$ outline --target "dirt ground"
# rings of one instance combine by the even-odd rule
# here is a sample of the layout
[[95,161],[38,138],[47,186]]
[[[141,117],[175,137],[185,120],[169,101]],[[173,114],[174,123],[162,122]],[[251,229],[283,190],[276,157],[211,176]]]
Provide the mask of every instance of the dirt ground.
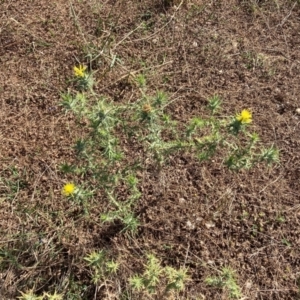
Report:
[[[142,270],[146,253],[154,253],[164,265],[188,268],[189,279],[183,291],[173,299],[231,299],[227,290],[205,284],[206,277],[217,275],[223,267],[228,266],[235,270],[244,299],[300,299],[300,30],[300,1],[267,0],[223,1],[205,0],[169,1],[163,0],[125,1],[1,0],[0,5],[0,166],[0,299],[17,299],[21,292],[32,289],[39,295],[45,292],[57,290],[67,299],[144,299],[130,291],[127,278]],[[83,63],[95,72],[96,91],[119,104],[137,98],[137,89],[127,80],[129,72],[146,74],[148,91],[164,90],[172,101],[167,111],[176,121],[184,123],[194,116],[207,115],[206,103],[208,98],[217,93],[222,99],[222,116],[233,115],[245,107],[253,112],[253,130],[258,133],[263,144],[277,146],[280,151],[280,163],[270,167],[259,165],[248,171],[232,172],[222,165],[219,159],[201,163],[185,154],[175,155],[159,174],[150,167],[143,170],[139,187],[142,195],[135,212],[141,223],[138,233],[132,236],[121,231],[119,224],[103,225],[99,220],[99,214],[104,209],[100,199],[88,219],[80,217],[68,201],[61,196],[62,183],[72,179],[61,172],[59,167],[63,162],[75,162],[74,144],[84,133],[72,115],[65,113],[60,105],[62,93],[68,90],[73,73],[73,66]],[[122,263],[117,278],[103,286],[95,287],[91,280],[90,273],[82,258],[94,249],[107,249],[118,256]],[[113,54],[121,61],[113,68],[109,68]]]

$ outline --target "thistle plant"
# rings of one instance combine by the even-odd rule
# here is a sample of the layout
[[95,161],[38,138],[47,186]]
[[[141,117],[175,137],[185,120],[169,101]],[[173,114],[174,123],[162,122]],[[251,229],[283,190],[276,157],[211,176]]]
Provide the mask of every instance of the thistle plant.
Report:
[[62,189],[62,194],[67,197],[75,195],[75,193],[77,189],[74,183],[70,183],[70,182],[66,184],[65,184]]
[[29,290],[25,292],[21,292],[21,296],[18,297],[18,299],[23,300],[43,300],[44,297],[42,296],[38,296],[34,294],[33,290]]
[[168,279],[168,283],[166,287],[166,292],[173,290],[181,291],[184,290],[185,286],[185,282],[189,280],[189,278],[187,274],[187,269],[185,268],[181,268],[177,270],[171,267],[166,267],[165,270],[166,275]]
[[129,281],[132,288],[138,291],[143,291],[149,294],[158,294],[162,289],[164,294],[173,291],[179,291],[183,290],[185,286],[185,282],[188,280],[187,269],[181,268],[178,270],[168,266],[166,267],[162,267],[158,259],[152,254],[147,254],[147,262],[144,273],[140,275],[135,275],[130,278]]
[[244,147],[240,147],[237,143],[231,142],[226,144],[230,147],[231,151],[229,155],[225,161],[225,165],[231,169],[239,170],[243,168],[245,169],[249,169],[261,162],[265,162],[268,165],[279,162],[279,151],[273,145],[269,148],[259,147],[261,146],[257,145],[260,140],[258,133],[252,133],[244,132],[248,141]]
[[219,288],[223,288],[227,290],[231,299],[236,299],[242,297],[242,295],[241,290],[236,281],[236,276],[235,271],[228,267],[224,267],[221,271],[220,275],[218,276],[208,277],[205,279],[205,283],[211,286],[213,286]]
[[135,202],[140,198],[141,194],[137,187],[138,181],[136,177],[132,175],[130,175],[125,178],[126,182],[129,187],[129,195],[125,201],[118,202],[116,198],[112,193],[108,193],[108,197],[110,204],[114,206],[116,210],[111,210],[108,212],[101,215],[100,218],[103,222],[111,222],[115,220],[120,220],[124,225],[124,229],[132,233],[136,232],[140,224],[139,222],[132,212],[134,207]]
[[61,96],[63,100],[60,105],[64,107],[66,111],[73,111],[75,115],[77,115],[79,119],[84,115],[84,112],[86,108],[86,101],[87,101],[84,93],[77,92],[75,96],[74,96],[69,92],[61,94]]
[[[219,118],[217,113],[221,108],[221,99],[217,94],[208,99],[208,105],[211,115],[207,117],[195,117],[189,121],[184,131],[166,112],[169,101],[167,95],[163,91],[158,91],[154,94],[148,92],[146,79],[143,74],[135,75],[134,80],[140,90],[140,96],[135,102],[117,105],[103,96],[99,96],[94,93],[92,87],[92,80],[88,89],[80,87],[86,87],[91,75],[87,73],[86,68],[81,65],[74,68],[75,80],[79,83],[79,92],[69,92],[62,95],[62,106],[69,112],[76,114],[79,125],[86,124],[88,128],[88,134],[83,138],[78,140],[74,148],[77,155],[78,164],[73,166],[64,163],[61,169],[92,180],[94,189],[100,190],[104,200],[108,203],[109,210],[101,214],[100,219],[104,222],[122,221],[125,230],[136,233],[139,223],[134,214],[136,204],[141,196],[135,174],[135,167],[143,168],[146,161],[160,170],[168,159],[177,152],[190,152],[201,161],[209,160],[217,154],[222,155],[225,165],[231,169],[236,170],[253,167],[256,163],[265,162],[269,163],[278,161],[278,150],[273,147],[266,149],[260,149],[258,134],[248,132],[253,120],[251,110],[244,109],[231,118]],[[67,186],[64,194],[74,199],[87,199],[80,190],[71,191],[72,186]],[[139,155],[132,160],[126,148],[127,143],[134,148],[142,149]],[[126,186],[126,192],[121,195],[118,191]]]
[[105,281],[108,277],[117,273],[119,265],[116,261],[107,259],[107,254],[104,250],[100,250],[99,252],[95,251],[84,257],[84,259],[92,269],[93,270],[92,275],[92,279],[94,283],[94,284],[98,284],[102,281]]
[[221,100],[219,96],[217,95],[213,95],[212,97],[208,99],[208,107],[212,114],[214,114],[220,109],[222,101]]
[[65,184],[62,189],[62,195],[66,197],[75,204],[79,204],[83,206],[84,213],[87,214],[88,214],[88,198],[92,196],[93,195],[93,191],[86,190],[78,186],[71,182],[69,182]]
[[54,294],[44,293],[44,297],[48,297],[45,299],[50,300],[63,300],[63,295],[61,294],[57,294],[55,290]]
[[44,292],[42,296],[38,296],[34,294],[33,289],[25,292],[21,292],[21,296],[18,297],[18,299],[23,300],[63,300],[63,296],[62,294],[58,294],[55,290],[54,294],[49,294],[51,293]]
[[87,67],[83,65],[80,64],[77,68],[77,66],[74,66],[73,71],[74,69],[75,80],[74,80],[78,89],[81,90],[87,90],[87,89],[92,87],[93,85],[93,79],[91,74],[86,71]]
[[260,159],[261,161],[265,161],[267,164],[271,164],[275,162],[278,163],[279,161],[279,150],[272,145],[270,148],[263,148],[260,155]]
[[[248,127],[252,121],[252,114],[249,110],[244,109],[233,118],[230,120],[221,120],[212,115],[210,118],[206,119],[196,118],[192,119],[189,125],[187,126],[186,135],[189,140],[193,139],[194,143],[191,143],[191,149],[194,149],[197,157],[202,161],[212,158],[218,151],[222,150],[225,165],[229,168],[235,170],[243,169],[248,169],[260,162],[266,162],[269,164],[279,161],[279,152],[275,147],[259,150],[261,147],[257,144],[260,140],[257,133],[248,133]],[[220,100],[214,96],[209,102],[209,106],[212,112],[212,114],[216,104],[219,109]],[[199,138],[198,136],[202,134]]]
[[[136,132],[138,139],[143,146],[148,158],[153,161],[161,167],[169,156],[186,146],[184,140],[179,140],[178,137],[177,126],[176,122],[172,120],[170,116],[166,114],[164,110],[168,104],[168,98],[164,92],[158,91],[154,97],[150,97],[144,93],[140,105],[139,114],[134,118],[142,125],[138,128],[143,128]],[[171,136],[173,139],[166,139],[166,136]]]
[[251,123],[252,121],[252,114],[249,110],[245,109],[243,109],[240,113],[236,115],[235,119],[229,124],[229,129],[232,134],[237,135],[241,130],[245,128],[246,125]]

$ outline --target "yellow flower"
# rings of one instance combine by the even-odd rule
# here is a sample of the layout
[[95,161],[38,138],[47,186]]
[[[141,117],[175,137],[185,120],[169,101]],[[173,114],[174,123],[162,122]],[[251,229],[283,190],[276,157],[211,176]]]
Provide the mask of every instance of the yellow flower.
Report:
[[80,77],[84,77],[85,75],[85,71],[87,67],[82,65],[79,65],[79,67],[74,66],[74,70],[75,76]]
[[62,194],[66,196],[70,196],[71,195],[75,192],[76,186],[72,183],[69,183],[65,184],[62,190]]
[[252,121],[252,114],[249,110],[243,109],[241,113],[236,116],[236,120],[242,123],[243,124],[251,123]]

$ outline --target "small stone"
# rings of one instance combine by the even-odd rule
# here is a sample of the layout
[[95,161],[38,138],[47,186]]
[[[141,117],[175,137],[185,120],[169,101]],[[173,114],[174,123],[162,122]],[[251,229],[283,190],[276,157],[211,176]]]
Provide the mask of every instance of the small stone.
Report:
[[41,238],[40,241],[41,244],[47,244],[48,242],[49,241],[45,238]]
[[187,201],[183,198],[179,198],[179,204],[185,204],[186,202]]
[[232,45],[234,52],[237,52],[238,50],[238,42],[234,41],[232,41]]
[[195,41],[192,43],[193,47],[197,47],[198,45],[199,44]]
[[246,289],[250,290],[252,288],[253,284],[251,280],[247,280],[245,285]]
[[204,224],[206,225],[205,226],[209,229],[215,227],[215,224],[212,222],[208,222]]
[[187,228],[191,230],[195,228],[195,225],[193,224],[188,220],[186,223]]
[[297,108],[296,110],[296,114],[300,115],[300,108]]

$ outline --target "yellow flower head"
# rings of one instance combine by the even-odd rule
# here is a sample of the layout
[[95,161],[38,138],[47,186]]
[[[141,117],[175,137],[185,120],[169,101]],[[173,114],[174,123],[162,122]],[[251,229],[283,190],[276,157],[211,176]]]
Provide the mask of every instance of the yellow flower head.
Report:
[[65,184],[62,190],[62,194],[66,196],[70,196],[71,195],[75,192],[76,186],[72,183],[69,183]]
[[74,72],[76,77],[84,77],[85,75],[85,71],[87,67],[82,65],[79,65],[79,67],[74,66]]
[[241,113],[236,116],[236,120],[242,123],[243,124],[247,124],[252,122],[252,113],[248,110],[245,109],[241,111]]

